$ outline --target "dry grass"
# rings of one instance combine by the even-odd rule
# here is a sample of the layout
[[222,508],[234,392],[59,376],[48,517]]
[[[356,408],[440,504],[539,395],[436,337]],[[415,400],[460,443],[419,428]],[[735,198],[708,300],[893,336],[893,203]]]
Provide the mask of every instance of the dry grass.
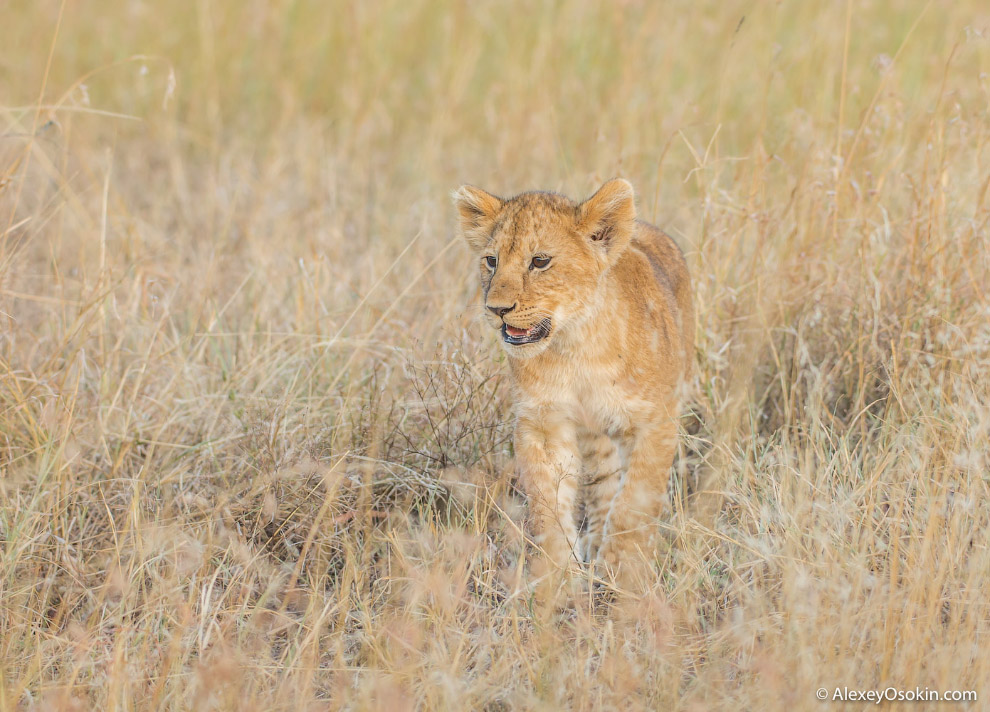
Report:
[[[414,0],[355,3],[279,2],[69,3],[41,0],[4,7],[0,42],[0,709],[717,709],[795,710],[842,707],[814,699],[817,687],[971,689],[990,700],[988,441],[990,437],[990,250],[988,244],[990,13],[982,0],[930,3],[448,3]],[[498,346],[475,321],[478,299],[447,195],[465,180],[505,193],[538,186],[583,195],[616,173],[638,186],[640,211],[672,233],[687,252],[698,295],[698,367],[653,596],[606,612],[588,602],[556,616],[535,612],[525,588],[524,506],[510,485],[509,404]]]

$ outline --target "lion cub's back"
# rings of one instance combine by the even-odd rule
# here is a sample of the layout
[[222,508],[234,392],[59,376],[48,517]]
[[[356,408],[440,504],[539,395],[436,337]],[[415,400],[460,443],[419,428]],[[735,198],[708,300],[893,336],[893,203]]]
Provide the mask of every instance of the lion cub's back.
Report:
[[684,350],[685,377],[690,374],[693,363],[694,337],[694,313],[690,277],[685,259],[682,252],[675,242],[663,231],[649,223],[637,221],[637,229],[632,241],[632,246],[647,258],[656,280],[663,290],[673,296],[675,306],[680,315],[681,339]]

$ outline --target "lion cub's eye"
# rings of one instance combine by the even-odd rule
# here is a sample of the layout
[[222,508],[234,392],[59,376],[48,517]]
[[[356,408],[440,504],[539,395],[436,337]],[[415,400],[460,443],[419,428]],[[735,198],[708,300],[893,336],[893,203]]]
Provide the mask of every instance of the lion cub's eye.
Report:
[[532,260],[531,267],[533,268],[542,269],[548,266],[551,260],[550,256],[535,256]]
[[491,269],[494,270],[497,264],[497,260],[495,256],[488,255],[484,258],[487,266]]

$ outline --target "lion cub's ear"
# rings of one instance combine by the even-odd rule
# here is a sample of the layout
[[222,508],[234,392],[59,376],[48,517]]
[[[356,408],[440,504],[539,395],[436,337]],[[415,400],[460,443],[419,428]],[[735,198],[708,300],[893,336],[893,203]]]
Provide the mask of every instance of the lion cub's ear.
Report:
[[459,221],[462,234],[474,251],[481,251],[488,243],[496,217],[503,204],[502,199],[476,187],[466,185],[461,187],[453,193],[453,199],[459,213]]
[[614,263],[631,239],[635,226],[636,216],[633,187],[628,181],[621,179],[613,179],[608,181],[592,196],[578,206],[578,230],[606,250],[610,262]]

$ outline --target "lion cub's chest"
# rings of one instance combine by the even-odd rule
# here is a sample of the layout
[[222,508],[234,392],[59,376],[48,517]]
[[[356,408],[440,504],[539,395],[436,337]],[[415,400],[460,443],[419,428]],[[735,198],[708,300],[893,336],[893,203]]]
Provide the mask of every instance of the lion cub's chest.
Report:
[[576,428],[591,434],[604,434],[613,437],[623,434],[639,419],[646,405],[635,393],[635,385],[621,375],[618,369],[593,369],[582,365],[572,364],[568,367],[560,368],[553,379],[546,385],[544,407],[548,407],[573,423]]

